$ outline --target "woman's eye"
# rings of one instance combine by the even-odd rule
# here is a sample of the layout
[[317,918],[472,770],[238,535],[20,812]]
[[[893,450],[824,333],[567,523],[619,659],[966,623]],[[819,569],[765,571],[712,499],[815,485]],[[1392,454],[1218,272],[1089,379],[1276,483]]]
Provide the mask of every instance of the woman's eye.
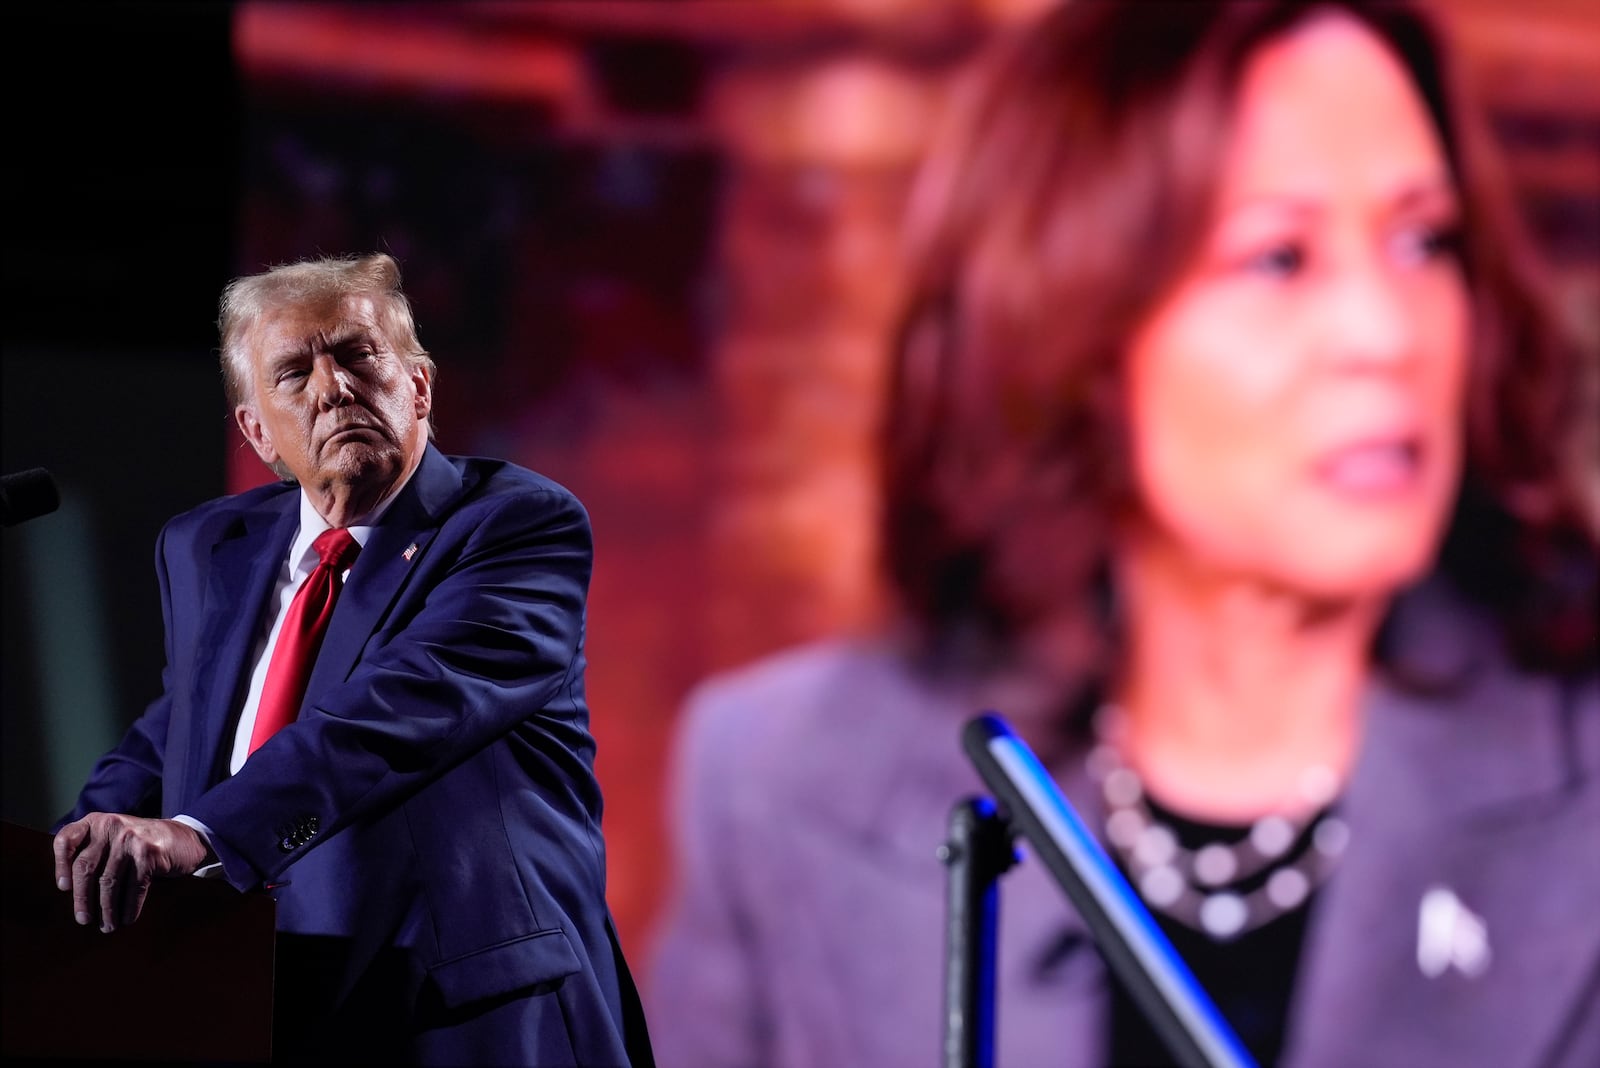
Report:
[[1419,265],[1442,258],[1453,257],[1458,254],[1460,243],[1460,228],[1452,224],[1414,227],[1399,231],[1394,242],[1395,255],[1400,262],[1409,265]]
[[1273,278],[1289,278],[1300,272],[1305,266],[1306,255],[1301,247],[1292,243],[1283,243],[1270,246],[1248,257],[1244,263],[1245,270]]

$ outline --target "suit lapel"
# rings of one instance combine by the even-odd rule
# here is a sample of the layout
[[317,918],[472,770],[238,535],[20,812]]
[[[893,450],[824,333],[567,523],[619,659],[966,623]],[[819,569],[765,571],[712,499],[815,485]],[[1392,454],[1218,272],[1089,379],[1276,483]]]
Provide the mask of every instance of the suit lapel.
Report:
[[241,514],[225,536],[213,546],[203,606],[204,620],[200,633],[211,639],[197,657],[190,707],[197,711],[189,726],[199,735],[198,742],[187,747],[186,781],[169,791],[171,796],[187,800],[208,788],[225,772],[224,739],[235,725],[250,667],[249,658],[260,635],[263,608],[272,590],[298,523],[298,493],[283,493],[258,509]]
[[430,444],[416,473],[375,529],[352,568],[340,596],[307,687],[307,701],[347,678],[365,647],[412,572],[421,561],[445,514],[466,489],[458,470]]
[[[1308,941],[1287,1063],[1294,1065],[1437,1065],[1533,1068],[1561,1060],[1560,1043],[1583,1013],[1594,1011],[1592,982],[1600,965],[1600,927],[1593,915],[1600,897],[1600,791],[1583,779],[1572,730],[1577,691],[1497,667],[1481,672],[1464,697],[1445,704],[1378,688],[1369,702],[1365,753],[1345,797],[1353,838],[1340,870],[1325,891]],[[1431,894],[1430,921],[1424,922],[1423,900]]]

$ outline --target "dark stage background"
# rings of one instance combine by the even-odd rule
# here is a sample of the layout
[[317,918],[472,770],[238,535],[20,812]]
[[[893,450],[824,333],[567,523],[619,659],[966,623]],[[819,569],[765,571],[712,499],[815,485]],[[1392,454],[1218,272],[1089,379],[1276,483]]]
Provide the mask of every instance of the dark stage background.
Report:
[[[448,451],[506,456],[565,482],[590,506],[598,545],[590,628],[590,685],[607,811],[612,906],[630,947],[646,941],[667,871],[659,797],[676,708],[694,681],[787,644],[870,622],[881,604],[872,573],[870,446],[900,200],[942,93],[985,34],[1038,6],[1036,0],[681,0],[659,3],[272,4],[70,3],[5,8],[4,472],[45,465],[62,484],[62,510],[4,532],[3,817],[43,828],[67,805],[88,768],[157,691],[162,652],[152,549],[160,524],[177,511],[268,477],[234,432],[215,367],[215,300],[229,277],[311,254],[386,250],[400,258],[424,342],[438,360],[438,441]],[[1600,15],[1576,0],[1461,0],[1447,10],[1488,108],[1526,215],[1557,267],[1565,303],[1592,342],[1600,328]]]

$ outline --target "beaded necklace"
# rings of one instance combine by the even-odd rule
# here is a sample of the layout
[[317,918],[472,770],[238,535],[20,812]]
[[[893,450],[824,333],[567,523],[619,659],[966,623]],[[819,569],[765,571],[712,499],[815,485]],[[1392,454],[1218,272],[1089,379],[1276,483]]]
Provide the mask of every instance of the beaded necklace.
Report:
[[1143,899],[1153,909],[1218,941],[1228,941],[1297,909],[1330,877],[1349,840],[1348,826],[1333,812],[1338,780],[1328,768],[1314,765],[1301,776],[1300,793],[1306,809],[1304,814],[1272,813],[1255,820],[1236,842],[1212,841],[1194,850],[1184,845],[1178,834],[1152,804],[1137,773],[1123,762],[1112,735],[1117,729],[1115,708],[1103,708],[1096,718],[1097,741],[1087,757],[1087,770],[1101,790],[1106,806],[1105,836]]

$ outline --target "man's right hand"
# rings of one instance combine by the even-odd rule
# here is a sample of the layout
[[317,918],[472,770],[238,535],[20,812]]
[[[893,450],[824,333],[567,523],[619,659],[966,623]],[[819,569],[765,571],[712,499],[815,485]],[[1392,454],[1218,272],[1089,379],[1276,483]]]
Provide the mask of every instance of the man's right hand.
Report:
[[177,821],[95,812],[61,828],[53,840],[57,888],[72,893],[75,917],[80,925],[97,924],[104,933],[134,922],[139,916],[153,878],[189,875],[212,859],[208,845],[196,830]]

